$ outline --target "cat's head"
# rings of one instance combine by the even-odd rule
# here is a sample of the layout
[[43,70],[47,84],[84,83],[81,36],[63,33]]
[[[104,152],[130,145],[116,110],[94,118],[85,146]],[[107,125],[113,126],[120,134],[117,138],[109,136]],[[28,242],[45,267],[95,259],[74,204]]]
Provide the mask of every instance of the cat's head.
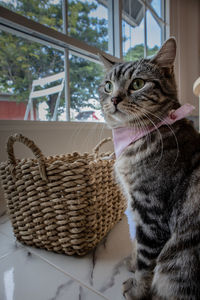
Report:
[[106,122],[111,128],[131,126],[151,126],[157,123],[173,109],[177,109],[180,105],[177,99],[177,93],[173,66],[176,53],[176,42],[174,38],[170,38],[164,43],[162,47],[154,57],[147,59],[143,59],[133,62],[113,62],[104,57],[100,57],[106,69],[106,74],[99,88],[100,101],[102,109]]

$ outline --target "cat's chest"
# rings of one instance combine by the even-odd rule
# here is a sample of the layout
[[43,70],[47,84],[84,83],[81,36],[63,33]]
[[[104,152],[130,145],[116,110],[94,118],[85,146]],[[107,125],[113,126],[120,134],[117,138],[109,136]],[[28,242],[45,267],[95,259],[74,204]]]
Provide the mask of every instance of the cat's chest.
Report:
[[142,161],[144,165],[144,162],[149,155],[150,153],[149,149],[144,149],[144,151],[138,151],[141,146],[143,142],[139,141],[134,144],[136,145],[131,145],[126,149],[131,152],[127,155],[126,151],[116,160],[115,165],[115,172],[117,177],[122,185],[126,185],[131,182],[130,181],[134,183],[134,179],[133,181],[134,176],[137,176],[141,171],[141,163]]
[[127,158],[126,156],[122,156],[116,161],[115,166],[115,174],[117,178],[117,180],[120,184],[123,191],[129,203],[131,202],[132,198],[132,192],[134,184],[134,178],[137,178],[138,172],[139,171],[135,168],[133,163],[134,159],[135,158]]
[[[129,204],[132,202],[133,198],[138,196],[138,192],[136,196],[135,194],[136,188],[140,186],[143,186],[147,181],[148,183],[148,177],[150,172],[147,172],[147,162],[145,163],[148,157],[150,152],[148,148],[144,152],[138,151],[138,146],[135,150],[135,145],[131,145],[128,149],[132,150],[133,155],[126,155],[126,153],[123,154],[116,160],[115,165],[115,172],[117,179],[120,184],[123,191],[127,199]],[[149,169],[149,163],[148,165],[148,171]]]

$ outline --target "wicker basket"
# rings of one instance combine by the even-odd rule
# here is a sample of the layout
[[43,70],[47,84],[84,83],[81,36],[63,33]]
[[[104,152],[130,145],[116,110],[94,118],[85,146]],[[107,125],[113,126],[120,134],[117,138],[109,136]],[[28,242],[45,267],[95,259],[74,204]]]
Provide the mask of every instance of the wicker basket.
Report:
[[[94,248],[110,230],[121,218],[126,207],[126,202],[113,179],[113,169],[114,159],[106,157],[106,153],[99,154],[99,148],[106,142],[112,140],[109,138],[104,140],[96,146],[92,154],[86,153],[82,155],[76,152],[72,154],[45,157],[33,141],[19,134],[16,134],[8,139],[7,147],[8,161],[0,164],[0,171],[2,183],[14,232],[17,239],[27,245],[42,248],[60,253],[84,255]],[[16,142],[21,142],[30,148],[37,159],[28,159],[16,160],[13,151],[13,144]]]

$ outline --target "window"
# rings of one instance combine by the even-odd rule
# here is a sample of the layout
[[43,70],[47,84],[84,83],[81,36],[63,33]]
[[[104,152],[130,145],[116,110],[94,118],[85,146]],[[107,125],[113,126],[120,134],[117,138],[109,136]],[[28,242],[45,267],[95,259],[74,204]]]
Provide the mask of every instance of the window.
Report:
[[0,69],[0,119],[7,119],[47,121],[84,121],[103,122],[98,99],[98,86],[103,76],[103,70],[98,58],[98,53],[102,51],[109,57],[115,56],[127,60],[132,60],[151,55],[160,47],[166,36],[165,8],[167,0],[111,0],[0,0],[0,58],[1,62]]
[[124,0],[123,3],[122,25],[123,45],[123,55],[125,60],[136,60],[139,58],[151,56],[157,52],[166,38],[166,29],[167,25],[166,20],[166,0]]

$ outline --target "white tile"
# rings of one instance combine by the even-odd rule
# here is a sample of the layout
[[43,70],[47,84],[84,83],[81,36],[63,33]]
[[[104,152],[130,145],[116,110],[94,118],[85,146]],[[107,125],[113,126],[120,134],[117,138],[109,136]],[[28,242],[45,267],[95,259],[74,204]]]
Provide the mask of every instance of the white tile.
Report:
[[57,270],[33,254],[32,254],[24,249],[20,249],[12,254],[0,259],[0,299],[3,300],[66,300],[99,300],[108,299],[83,285],[79,282]]
[[[31,253],[33,253],[49,263],[53,266],[76,279],[92,289],[96,290],[101,293],[110,300],[114,299],[119,300],[123,299],[121,291],[122,282],[129,278],[132,274],[127,269],[126,262],[131,253],[131,239],[133,237],[134,227],[130,230],[131,235],[130,239],[129,228],[126,215],[122,220],[117,224],[114,227],[103,242],[99,245],[95,251],[83,257],[79,257],[63,255],[31,247],[27,247]],[[0,225],[0,230],[9,236],[13,236],[10,222],[7,221]]]
[[110,299],[120,300],[123,299],[121,291],[122,282],[129,278],[131,274],[127,269],[126,262],[131,253],[131,240],[129,234],[129,230],[126,216],[124,216],[122,220],[117,224],[115,226],[108,235],[104,242],[99,245],[95,251],[83,257],[77,257],[57,254],[34,248],[29,247],[29,251],[33,252],[49,262],[53,265],[81,281],[102,293]]
[[12,239],[10,239],[6,236],[4,234],[0,233],[0,259],[5,256],[14,251],[17,249],[17,245],[14,244]]
[[3,233],[8,236],[14,238],[12,239],[16,239],[14,237],[14,235],[11,223],[8,216],[7,215],[3,215],[5,216],[0,217],[0,232]]

